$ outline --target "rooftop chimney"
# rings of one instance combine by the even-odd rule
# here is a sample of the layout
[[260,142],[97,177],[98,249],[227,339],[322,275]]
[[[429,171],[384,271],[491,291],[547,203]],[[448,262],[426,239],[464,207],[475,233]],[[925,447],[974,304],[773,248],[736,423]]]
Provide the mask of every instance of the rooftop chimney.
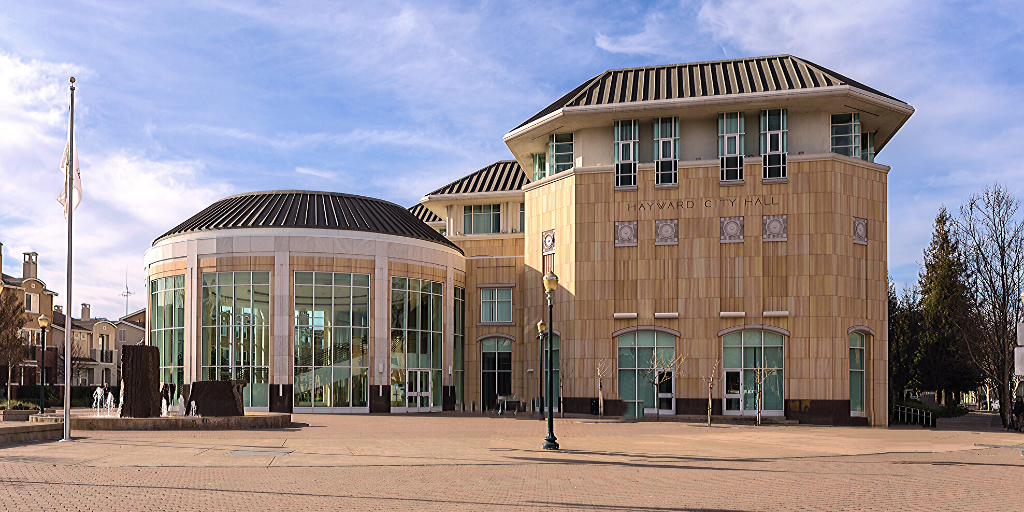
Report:
[[90,304],[82,303],[81,306],[81,321],[85,322],[91,320],[91,308]]
[[22,278],[37,278],[37,264],[38,254],[34,252],[24,253],[23,272]]

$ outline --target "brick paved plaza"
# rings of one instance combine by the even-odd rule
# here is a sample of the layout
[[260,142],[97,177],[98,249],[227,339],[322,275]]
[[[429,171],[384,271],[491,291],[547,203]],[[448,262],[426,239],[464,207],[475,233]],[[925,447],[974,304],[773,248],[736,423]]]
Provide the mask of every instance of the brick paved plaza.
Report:
[[530,509],[629,510],[1019,510],[1024,502],[1024,464],[1021,435],[997,431],[935,430],[912,427],[878,428],[724,425],[665,422],[628,423],[577,418],[556,420],[561,452],[540,450],[545,425],[535,419],[486,416],[416,415],[366,416],[294,415],[295,428],[266,431],[155,432],[75,432],[74,443],[45,442],[0,448],[0,506],[5,510],[499,510]]

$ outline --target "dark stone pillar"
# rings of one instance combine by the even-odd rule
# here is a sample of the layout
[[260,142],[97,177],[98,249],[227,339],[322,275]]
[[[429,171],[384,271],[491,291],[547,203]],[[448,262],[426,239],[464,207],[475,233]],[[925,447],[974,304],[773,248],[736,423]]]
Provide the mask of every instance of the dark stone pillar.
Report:
[[160,378],[159,373],[159,351],[157,347],[141,345],[126,345],[122,347],[121,376],[122,380],[121,391],[121,417],[148,418],[161,416],[161,407],[159,389]]
[[442,410],[446,411],[451,410],[455,410],[455,390],[454,386],[443,386],[442,391]]
[[390,413],[390,386],[370,385],[369,408],[369,413]]
[[269,387],[269,411],[280,413],[293,413],[293,386],[290,384],[271,384]]

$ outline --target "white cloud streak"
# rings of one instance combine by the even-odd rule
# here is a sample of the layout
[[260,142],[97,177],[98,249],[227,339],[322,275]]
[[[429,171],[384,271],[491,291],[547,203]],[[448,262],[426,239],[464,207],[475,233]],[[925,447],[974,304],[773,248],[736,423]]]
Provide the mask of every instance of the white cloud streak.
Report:
[[[96,146],[89,130],[76,131],[82,168],[83,200],[75,214],[73,314],[78,315],[77,303],[92,303],[94,315],[118,317],[124,313],[124,302],[117,295],[124,287],[126,269],[131,290],[142,291],[142,256],[152,239],[231,190],[220,182],[205,182],[201,161],[157,160],[122,149]],[[11,199],[0,202],[0,240],[4,245],[4,272],[20,277],[20,252],[39,252],[40,277],[61,296],[57,302],[64,305],[67,244],[66,223],[56,197],[62,185],[62,174],[58,168],[66,134],[68,96],[64,85],[68,76],[80,70],[71,65],[36,61],[26,61],[8,53],[0,53],[0,140],[0,197]],[[88,109],[76,106],[76,119],[89,119]],[[144,303],[144,297],[136,296],[131,301],[136,309]]]

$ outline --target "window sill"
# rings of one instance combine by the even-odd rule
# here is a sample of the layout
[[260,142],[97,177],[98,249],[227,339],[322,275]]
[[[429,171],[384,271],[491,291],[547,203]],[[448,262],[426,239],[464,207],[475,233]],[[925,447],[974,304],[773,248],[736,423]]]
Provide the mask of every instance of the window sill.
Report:
[[516,326],[516,322],[481,322],[476,324],[476,327],[512,327]]
[[637,191],[639,187],[635,186],[618,186],[613,188],[615,192],[624,191]]
[[783,177],[781,178],[763,178],[762,181],[763,184],[784,184],[788,183],[788,177]]
[[744,180],[732,180],[728,181],[720,181],[720,186],[743,186],[744,184]]
[[672,184],[657,184],[655,185],[655,189],[678,189],[679,185],[676,183]]

